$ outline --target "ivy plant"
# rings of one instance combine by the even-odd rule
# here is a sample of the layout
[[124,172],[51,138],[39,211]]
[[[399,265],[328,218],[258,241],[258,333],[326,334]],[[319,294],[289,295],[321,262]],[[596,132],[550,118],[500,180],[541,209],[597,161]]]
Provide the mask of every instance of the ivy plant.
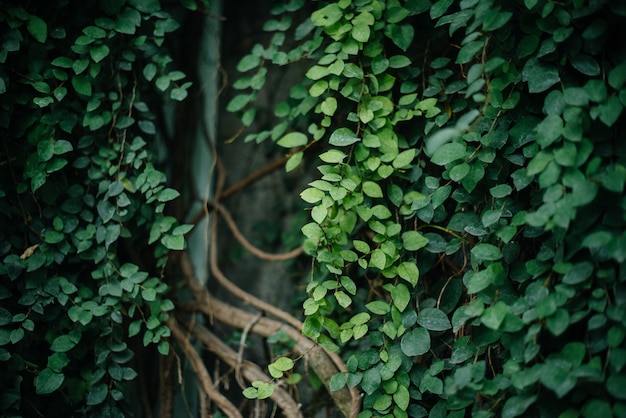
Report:
[[180,194],[167,186],[154,152],[163,100],[183,100],[191,83],[174,66],[164,41],[180,25],[157,1],[123,0],[111,2],[4,1],[0,13],[2,36],[0,51],[0,257],[0,416],[124,416],[124,398],[129,392],[129,383],[137,376],[132,341],[138,339],[138,347],[156,344],[160,353],[167,354],[169,330],[164,322],[174,307],[162,274],[170,250],[182,250],[189,225],[182,225],[164,212],[165,204]]
[[[618,0],[549,2],[537,0],[344,0],[310,3],[295,0],[277,6],[265,29],[274,34],[268,45],[256,44],[237,66],[243,76],[232,86],[239,91],[227,108],[240,114],[244,126],[252,126],[256,112],[254,102],[272,65],[304,65],[302,81],[290,89],[289,99],[275,108],[276,122],[271,130],[250,133],[244,140],[261,142],[269,139],[288,150],[287,171],[297,170],[302,161],[314,161],[318,174],[300,196],[309,205],[311,221],[302,226],[305,250],[315,261],[304,307],[304,333],[328,349],[341,352],[348,368],[330,381],[331,390],[355,386],[364,393],[360,417],[626,416],[625,336],[626,174],[623,109],[626,104],[626,6]],[[259,385],[243,393],[260,397]],[[308,16],[299,24],[293,23],[302,13]]]

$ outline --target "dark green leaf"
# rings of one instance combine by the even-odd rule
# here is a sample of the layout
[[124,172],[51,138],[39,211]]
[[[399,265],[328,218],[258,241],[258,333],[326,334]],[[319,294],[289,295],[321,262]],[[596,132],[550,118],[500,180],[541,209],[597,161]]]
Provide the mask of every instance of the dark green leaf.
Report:
[[47,28],[45,21],[38,17],[31,14],[28,18],[27,29],[30,34],[40,43],[45,43],[47,38],[48,33]]
[[101,61],[109,55],[110,51],[109,47],[106,45],[100,45],[90,49],[90,55],[93,60],[93,61],[97,63]]
[[531,58],[526,63],[522,71],[523,80],[528,83],[529,91],[531,93],[537,93],[545,91],[560,81],[558,70],[552,66],[541,62],[535,58]]
[[476,245],[472,248],[471,253],[473,257],[480,261],[491,261],[498,260],[502,258],[502,254],[501,250],[497,247],[491,244],[481,243]]
[[582,53],[578,53],[578,54],[570,58],[570,62],[572,66],[583,74],[587,76],[596,76],[600,74],[600,66],[596,60],[592,57],[586,54]]
[[454,142],[443,145],[437,149],[431,158],[431,161],[435,164],[442,166],[459,159],[466,157],[466,144],[463,142]]
[[72,85],[77,93],[89,97],[92,95],[92,86],[90,81],[88,77],[84,75],[76,75],[72,77]]
[[55,372],[48,368],[44,368],[36,377],[35,382],[36,393],[42,395],[51,393],[55,391],[60,388],[64,381],[65,377],[63,373],[59,373]]
[[391,39],[395,45],[397,45],[402,51],[407,51],[409,47],[413,41],[414,35],[414,27],[409,24],[390,24],[385,27],[385,35]]
[[430,8],[430,16],[432,19],[436,19],[444,15],[448,8],[453,4],[453,0],[440,0],[433,4]]
[[102,383],[94,386],[88,394],[87,397],[87,405],[98,405],[104,401],[108,393],[108,388],[106,384]]
[[520,416],[524,414],[528,408],[530,406],[536,402],[537,396],[535,395],[523,395],[519,396],[513,396],[508,399],[505,403],[502,410],[502,418],[512,418]]
[[430,348],[431,341],[429,332],[423,328],[415,328],[404,335],[401,340],[401,350],[406,356],[413,357],[425,354]]
[[73,348],[77,343],[71,336],[67,335],[61,335],[54,340],[51,345],[50,350],[57,352],[66,352]]
[[434,308],[424,308],[420,310],[417,319],[417,323],[426,329],[432,331],[443,331],[451,328],[452,327],[449,319],[445,313],[442,310]]
[[624,387],[626,387],[626,377],[622,374],[611,374],[608,378],[606,382],[606,388],[608,392],[616,398],[622,400],[626,400],[626,394],[624,391]]
[[581,283],[588,279],[592,274],[594,269],[592,264],[590,262],[586,261],[573,265],[569,270],[563,277],[562,282],[571,285]]
[[548,388],[554,391],[559,398],[563,397],[575,387],[576,383],[576,377],[572,376],[567,369],[560,365],[553,362],[548,362],[543,365],[540,377],[541,383]]

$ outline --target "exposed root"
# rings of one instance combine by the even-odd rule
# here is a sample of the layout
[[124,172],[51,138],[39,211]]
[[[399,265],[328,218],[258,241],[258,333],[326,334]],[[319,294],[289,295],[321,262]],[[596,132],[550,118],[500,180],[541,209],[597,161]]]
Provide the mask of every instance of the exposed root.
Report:
[[170,318],[168,325],[174,338],[183,351],[185,355],[190,362],[198,379],[200,386],[208,397],[216,404],[221,411],[231,418],[243,418],[239,410],[223,395],[216,389],[200,355],[192,346],[186,334],[182,330],[175,320]]

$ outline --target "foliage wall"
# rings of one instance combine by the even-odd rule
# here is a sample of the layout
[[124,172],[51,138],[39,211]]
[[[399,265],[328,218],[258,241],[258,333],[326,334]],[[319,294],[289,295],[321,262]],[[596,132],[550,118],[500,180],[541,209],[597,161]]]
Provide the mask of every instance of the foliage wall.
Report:
[[176,10],[179,18],[184,7],[145,0],[68,2],[62,1],[0,1],[0,140],[0,301],[0,416],[120,416],[128,407],[129,383],[138,375],[134,353],[153,343],[161,354],[169,353],[167,312],[174,308],[163,273],[169,250],[183,249],[184,235],[192,226],[181,225],[164,211],[165,204],[180,193],[164,186],[165,178],[154,155],[156,132],[165,132],[161,113],[164,100],[184,100],[190,84],[172,63],[165,38],[181,25],[167,10]]
[[[243,125],[251,125],[256,113],[254,102],[272,65],[305,65],[306,77],[290,89],[290,99],[274,110],[278,121],[271,130],[248,134],[246,141],[272,140],[288,150],[287,171],[298,170],[300,162],[314,160],[319,174],[300,195],[310,206],[311,221],[303,226],[305,251],[316,259],[304,305],[304,334],[343,354],[348,369],[330,379],[331,390],[354,386],[364,394],[360,417],[625,416],[626,244],[624,184],[626,177],[623,107],[626,103],[626,7],[622,1],[461,0],[341,0],[311,3],[292,1],[275,9],[275,17],[264,27],[275,35],[267,45],[258,44],[238,64],[243,75],[233,86],[241,90],[227,108],[241,114]],[[291,13],[303,7],[312,7],[304,21]],[[261,384],[247,390],[248,397],[260,397]]]
[[[305,252],[315,260],[304,303],[304,323],[234,287],[220,271],[211,252],[211,273],[219,284],[267,317],[225,305],[197,283],[184,256],[177,260],[192,300],[177,300],[167,262],[171,250],[184,250],[184,235],[191,229],[166,212],[165,204],[179,195],[168,187],[154,147],[168,131],[161,111],[165,102],[185,100],[190,85],[168,49],[168,35],[181,25],[182,7],[151,0],[67,3],[62,1],[1,2],[0,112],[0,408],[3,416],[122,415],[146,347],[154,343],[163,358],[174,359],[167,338],[177,341],[178,352],[197,374],[204,411],[236,417],[267,404],[289,416],[303,416],[295,385],[310,384],[290,368],[310,365],[344,415],[405,417],[626,416],[626,293],[625,164],[623,143],[626,97],[626,7],[621,0],[437,0],[341,0],[333,2],[279,1],[264,28],[272,35],[269,43],[255,45],[237,66],[243,75],[231,85],[239,92],[226,108],[240,114],[243,126],[253,126],[258,110],[255,103],[273,66],[293,65],[303,70],[302,83],[289,87],[289,100],[276,106],[271,131],[253,131],[239,140],[274,143],[287,150],[286,170],[299,172],[302,163],[317,165],[317,176],[300,195],[309,206],[311,221],[302,226]],[[242,359],[246,332],[262,336],[269,345],[289,347],[271,358],[267,374]],[[197,341],[231,368],[219,379],[253,382],[242,393],[213,383],[210,376],[222,373],[204,364]],[[198,311],[208,319],[243,330],[238,353],[193,319]],[[199,216],[220,216],[236,231],[219,198],[228,194],[218,183],[215,198]],[[210,237],[212,251],[218,241],[213,221]],[[263,259],[284,260],[298,251],[277,258],[258,252]],[[203,5],[181,2],[192,10]]]

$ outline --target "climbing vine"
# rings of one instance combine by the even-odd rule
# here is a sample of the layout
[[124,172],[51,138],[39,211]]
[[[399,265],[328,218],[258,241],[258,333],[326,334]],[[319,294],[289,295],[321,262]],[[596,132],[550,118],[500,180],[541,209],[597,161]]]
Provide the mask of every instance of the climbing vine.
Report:
[[[304,304],[303,333],[345,358],[347,369],[331,377],[329,389],[358,388],[364,395],[360,417],[555,416],[625,416],[625,353],[624,263],[626,247],[624,184],[626,177],[623,143],[626,94],[625,5],[618,1],[376,0],[341,0],[309,4],[295,0],[277,7],[265,30],[275,33],[268,45],[257,44],[238,64],[243,75],[233,86],[241,91],[227,107],[240,115],[245,127],[253,124],[256,111],[254,102],[272,65],[305,65],[303,81],[291,88],[289,99],[275,108],[276,123],[271,130],[248,133],[246,141],[272,140],[288,150],[287,171],[298,170],[302,161],[315,160],[319,174],[300,195],[310,206],[311,221],[302,227],[305,251],[316,259]],[[272,365],[277,379],[293,364],[285,358]],[[245,391],[253,399],[272,388],[258,384]],[[309,8],[301,24],[294,24],[302,8]]]
[[179,23],[155,1],[134,0],[113,2],[80,2],[68,7],[63,1],[3,2],[0,11],[2,42],[0,50],[0,225],[0,300],[0,416],[10,416],[122,416],[130,382],[138,375],[131,338],[138,335],[138,347],[156,344],[160,353],[168,354],[170,329],[164,324],[173,306],[163,274],[169,251],[184,249],[184,235],[192,228],[165,214],[165,204],[180,194],[167,186],[154,154],[157,131],[164,131],[158,119],[164,100],[183,100],[191,83],[174,66],[164,42],[168,34],[179,27]]

